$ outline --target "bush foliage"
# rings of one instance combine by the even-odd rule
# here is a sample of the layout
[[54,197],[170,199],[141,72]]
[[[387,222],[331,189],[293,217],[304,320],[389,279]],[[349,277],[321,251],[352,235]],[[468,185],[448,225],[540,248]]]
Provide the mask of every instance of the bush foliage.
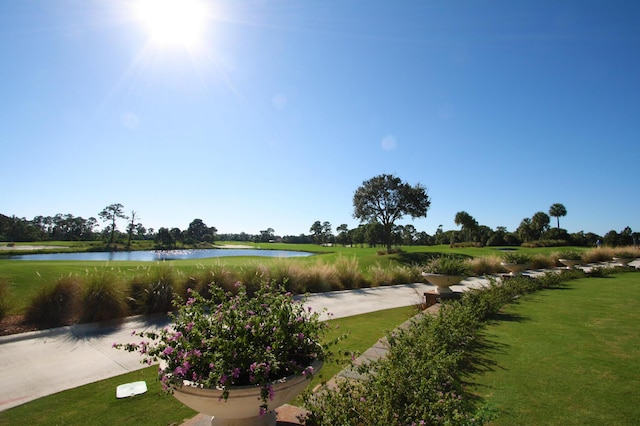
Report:
[[309,413],[306,420],[308,425],[340,424],[345,425],[377,424],[394,425],[448,425],[480,424],[492,417],[482,407],[478,408],[472,395],[466,390],[465,375],[477,367],[475,353],[482,346],[481,332],[485,320],[495,314],[506,304],[511,302],[520,295],[555,286],[566,280],[584,277],[583,271],[566,271],[559,273],[549,273],[535,279],[520,276],[508,279],[499,284],[495,281],[486,288],[466,292],[460,301],[452,301],[441,305],[437,315],[423,314],[414,319],[409,326],[387,333],[388,352],[386,357],[354,367],[361,375],[359,380],[339,380],[333,387],[325,386],[318,392],[305,394],[304,400]]

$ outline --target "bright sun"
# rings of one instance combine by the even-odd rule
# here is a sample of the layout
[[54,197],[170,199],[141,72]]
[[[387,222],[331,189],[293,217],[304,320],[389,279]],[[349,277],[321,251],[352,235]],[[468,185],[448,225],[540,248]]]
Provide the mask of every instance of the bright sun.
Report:
[[162,46],[179,45],[190,48],[194,47],[201,42],[207,15],[204,3],[199,0],[140,0],[137,4],[137,14],[149,33],[152,41]]

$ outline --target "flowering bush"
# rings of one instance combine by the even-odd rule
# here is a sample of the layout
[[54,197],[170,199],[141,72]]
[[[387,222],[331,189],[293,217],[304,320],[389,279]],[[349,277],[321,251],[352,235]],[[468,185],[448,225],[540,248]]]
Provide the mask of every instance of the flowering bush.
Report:
[[169,391],[184,384],[189,384],[207,388],[217,388],[223,390],[223,398],[227,400],[231,386],[253,385],[260,386],[263,410],[267,409],[269,399],[273,397],[272,381],[292,375],[313,375],[311,364],[314,360],[323,361],[328,353],[328,345],[321,345],[321,339],[328,325],[318,319],[321,314],[303,306],[304,300],[296,300],[280,286],[272,282],[264,282],[253,296],[248,296],[245,286],[237,283],[235,295],[212,285],[209,298],[205,298],[195,291],[189,290],[187,299],[172,316],[172,325],[155,332],[133,332],[144,340],[136,344],[115,344],[114,347],[132,352],[140,352],[148,365],[160,360],[159,375],[165,389]]

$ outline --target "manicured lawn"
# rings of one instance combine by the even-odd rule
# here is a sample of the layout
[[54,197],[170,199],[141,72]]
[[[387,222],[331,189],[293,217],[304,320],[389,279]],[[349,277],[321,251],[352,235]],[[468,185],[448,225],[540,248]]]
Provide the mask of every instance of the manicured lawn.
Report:
[[[10,314],[22,314],[41,287],[55,282],[58,278],[71,274],[83,275],[97,269],[107,268],[113,269],[126,277],[132,276],[142,268],[154,267],[158,263],[148,262],[65,261],[23,261],[0,259],[0,277],[9,283]],[[431,246],[404,246],[401,254],[379,255],[378,251],[383,247],[372,248],[348,247],[325,247],[309,244],[260,244],[242,243],[243,245],[258,246],[267,249],[296,250],[317,252],[317,255],[304,258],[293,258],[285,260],[294,264],[314,266],[319,262],[330,264],[339,256],[355,257],[362,272],[366,274],[370,266],[379,265],[383,267],[424,263],[429,257],[440,254],[457,254],[472,257],[492,255],[500,255],[501,251],[494,247],[470,248],[451,248],[447,245]],[[167,263],[186,274],[199,268],[221,263],[232,268],[240,268],[244,266],[257,264],[270,265],[283,260],[260,257],[226,257],[218,258],[171,261]],[[520,249],[532,253],[548,253],[560,250],[560,248],[542,248],[538,249]]]
[[491,424],[500,425],[636,425],[640,423],[640,273],[628,273],[602,278],[586,278],[566,283],[566,288],[543,291],[523,298],[517,304],[509,305],[499,319],[491,323],[485,333],[489,348],[485,353],[484,365],[490,365],[490,371],[473,377],[475,392],[492,408],[498,410],[498,418]]
[[[157,367],[153,366],[141,370],[83,386],[36,400],[0,413],[0,425],[36,425],[40,424],[75,425],[159,425],[179,424],[197,414],[181,404],[170,395],[165,394],[156,378]],[[389,330],[394,328],[415,314],[415,307],[404,307],[331,320],[333,324],[338,325],[327,338],[331,339],[345,333],[350,333],[349,338],[339,344],[340,351],[356,351],[363,352],[370,347]],[[115,391],[118,385],[139,380],[146,380],[148,388],[148,393],[135,397],[116,400]],[[309,386],[313,386],[323,379],[327,380],[341,370],[343,365],[325,363],[320,377],[315,378]]]

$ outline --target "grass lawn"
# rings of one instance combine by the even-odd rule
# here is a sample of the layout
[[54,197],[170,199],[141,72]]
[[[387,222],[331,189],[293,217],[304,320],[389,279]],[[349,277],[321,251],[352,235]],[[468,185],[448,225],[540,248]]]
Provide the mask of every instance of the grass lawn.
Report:
[[483,364],[491,370],[471,378],[476,384],[474,390],[489,407],[498,411],[498,418],[491,424],[500,425],[640,425],[640,273],[627,273],[603,278],[588,278],[567,282],[565,288],[543,291],[523,298],[519,303],[508,306],[496,321],[492,321],[485,333],[488,345]]
[[[161,425],[180,424],[197,413],[185,407],[171,396],[164,393],[157,379],[157,367],[153,366],[141,370],[83,386],[36,400],[0,413],[0,424],[5,425],[45,424],[72,425]],[[326,337],[330,339],[349,332],[350,336],[339,344],[340,351],[355,351],[364,352],[389,330],[399,325],[416,313],[415,307],[405,307],[336,319],[331,322],[339,326]],[[118,385],[139,380],[146,380],[148,388],[148,393],[135,397],[116,400],[115,390]],[[310,386],[330,378],[342,369],[343,365],[325,363],[320,376],[314,378]]]
[[[9,314],[22,314],[41,287],[54,283],[58,278],[71,274],[83,275],[97,269],[108,268],[113,269],[126,277],[131,277],[142,269],[157,266],[158,262],[137,262],[119,261],[115,262],[93,261],[29,261],[0,259],[0,280],[6,280],[9,285]],[[405,246],[402,253],[387,255],[379,255],[378,251],[383,247],[374,248],[346,247],[326,247],[309,244],[286,244],[282,243],[264,244],[241,243],[245,245],[271,249],[309,251],[317,253],[315,256],[286,259],[287,262],[303,265],[316,265],[319,261],[330,265],[339,256],[356,257],[360,270],[365,274],[371,266],[378,265],[384,267],[403,264],[408,265],[425,262],[432,256],[440,254],[457,254],[472,257],[494,255],[500,255],[501,251],[495,247],[469,248],[452,248],[447,245],[429,246]],[[226,257],[218,258],[168,261],[173,268],[185,274],[200,268],[222,263],[234,269],[254,264],[271,265],[282,261],[282,259],[259,257]],[[561,248],[537,248],[535,249],[519,249],[530,253],[550,253]],[[70,245],[65,241],[62,245]]]

